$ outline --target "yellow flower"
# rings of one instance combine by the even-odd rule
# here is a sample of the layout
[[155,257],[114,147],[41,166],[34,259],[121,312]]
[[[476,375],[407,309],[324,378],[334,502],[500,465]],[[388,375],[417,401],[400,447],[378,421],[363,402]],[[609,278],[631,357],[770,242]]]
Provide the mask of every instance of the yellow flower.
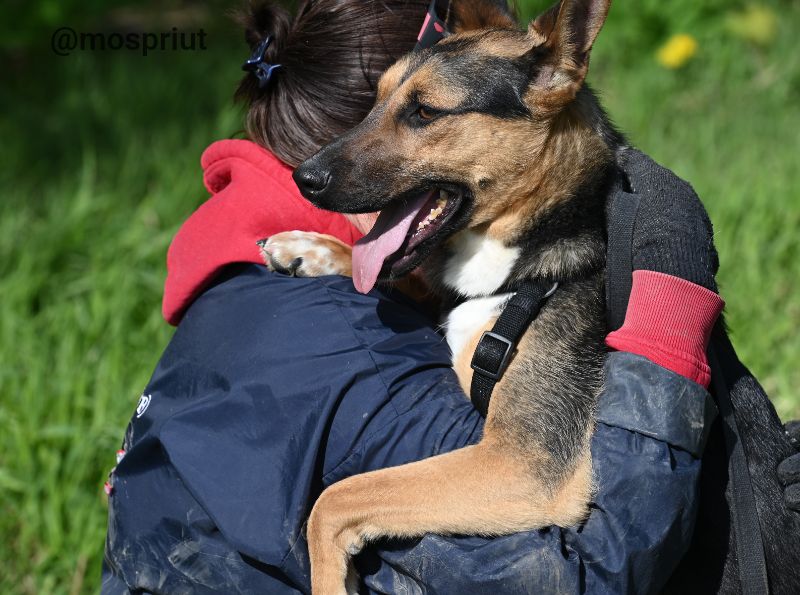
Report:
[[677,69],[683,66],[697,53],[698,47],[697,41],[691,36],[687,34],[676,34],[669,39],[666,44],[659,49],[656,56],[660,64],[669,69]]
[[733,34],[748,41],[764,46],[768,45],[775,37],[778,25],[778,17],[772,9],[764,5],[750,4],[742,11],[729,13],[725,22],[727,29]]

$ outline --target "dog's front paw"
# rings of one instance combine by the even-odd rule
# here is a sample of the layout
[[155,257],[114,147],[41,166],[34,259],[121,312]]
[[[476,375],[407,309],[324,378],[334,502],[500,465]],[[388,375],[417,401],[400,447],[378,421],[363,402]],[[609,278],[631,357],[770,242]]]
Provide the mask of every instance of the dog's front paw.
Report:
[[352,248],[332,236],[314,232],[290,231],[280,233],[258,242],[262,256],[267,266],[274,271],[298,277],[315,277],[327,275],[340,275],[351,276],[352,266]]
[[351,559],[364,547],[364,540],[358,537],[358,532],[348,525],[347,520],[338,508],[342,503],[336,500],[338,492],[334,489],[329,488],[318,499],[309,517],[306,534],[311,564],[311,576],[312,594],[321,593],[335,595],[358,595],[360,580]]

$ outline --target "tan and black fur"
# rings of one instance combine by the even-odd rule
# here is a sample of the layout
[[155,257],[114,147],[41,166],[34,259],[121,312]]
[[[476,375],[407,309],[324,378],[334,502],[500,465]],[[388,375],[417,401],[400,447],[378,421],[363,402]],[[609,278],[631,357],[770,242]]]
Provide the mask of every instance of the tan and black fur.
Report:
[[[429,532],[497,535],[554,524],[568,527],[584,518],[592,489],[589,443],[596,397],[602,384],[604,322],[605,200],[615,176],[615,154],[622,142],[584,82],[590,50],[608,12],[609,0],[563,1],[534,21],[527,32],[517,30],[513,18],[484,5],[481,15],[461,22],[488,22],[493,28],[457,34],[426,50],[409,55],[390,68],[380,81],[376,106],[361,124],[297,168],[294,177],[306,197],[321,208],[348,213],[372,212],[432,189],[444,190],[449,210],[430,238],[386,266],[382,278],[398,278],[420,265],[430,285],[452,303],[501,298],[524,279],[556,280],[561,285],[523,337],[513,361],[494,392],[480,444],[415,463],[352,477],[327,488],[315,505],[307,525],[314,593],[343,593],[349,558],[371,540],[386,536],[411,537]],[[299,269],[320,246],[340,250],[340,243],[319,236],[304,247],[287,249],[288,235],[278,234],[265,247],[275,268]],[[454,358],[454,366],[465,389],[471,382],[470,356],[479,336],[494,320],[478,320]],[[481,265],[482,250],[498,257]],[[331,272],[349,272],[340,263]],[[501,279],[496,268],[508,268]],[[320,274],[317,268],[299,274]]]

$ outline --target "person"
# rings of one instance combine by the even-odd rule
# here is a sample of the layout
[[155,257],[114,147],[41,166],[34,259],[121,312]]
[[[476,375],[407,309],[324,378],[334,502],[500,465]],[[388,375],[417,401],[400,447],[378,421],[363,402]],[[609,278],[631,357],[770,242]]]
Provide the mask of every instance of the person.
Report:
[[[361,296],[346,277],[296,278],[270,272],[262,265],[257,241],[276,232],[295,229],[328,233],[352,245],[364,232],[343,216],[318,210],[301,199],[290,178],[292,167],[363,117],[371,106],[378,76],[393,60],[413,48],[428,3],[411,0],[365,3],[358,0],[302,1],[294,18],[275,5],[255,6],[247,16],[247,40],[261,62],[272,67],[266,85],[253,71],[246,75],[237,94],[248,103],[247,129],[251,139],[215,142],[202,156],[205,184],[212,196],[182,226],[170,247],[163,308],[165,320],[178,326],[137,406],[109,481],[109,516],[102,593],[304,593],[309,591],[309,562],[303,527],[315,500],[327,486],[351,475],[428,457],[478,442],[484,421],[459,389],[443,339],[413,301],[396,290],[381,288]],[[707,390],[710,376],[704,348],[722,306],[713,278],[718,264],[706,212],[688,185],[678,185],[669,210],[660,199],[659,183],[675,176],[631,148],[622,159],[632,191],[639,191],[655,222],[682,213],[681,226],[636,230],[633,288],[624,325],[610,335],[605,387],[599,401],[592,451],[597,489],[588,519],[578,527],[553,527],[494,538],[429,535],[413,541],[376,543],[355,559],[365,593],[651,592],[662,588],[689,547],[695,522],[701,457],[715,409]]]

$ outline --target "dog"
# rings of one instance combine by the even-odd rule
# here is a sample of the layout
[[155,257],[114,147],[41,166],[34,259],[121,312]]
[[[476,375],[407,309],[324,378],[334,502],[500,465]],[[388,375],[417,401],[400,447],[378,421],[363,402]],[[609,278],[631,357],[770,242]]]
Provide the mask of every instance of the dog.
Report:
[[[453,35],[431,48],[402,58],[381,77],[375,108],[360,125],[299,166],[293,176],[303,195],[320,208],[351,213],[382,211],[372,231],[352,254],[352,273],[357,289],[367,292],[379,278],[402,277],[420,265],[434,290],[468,299],[448,314],[447,334],[461,385],[468,389],[472,375],[470,360],[481,333],[488,329],[518,282],[530,279],[556,280],[560,286],[525,333],[490,403],[483,437],[480,444],[411,464],[352,477],[328,488],[317,501],[308,523],[313,593],[340,593],[344,589],[349,557],[371,539],[384,536],[413,537],[427,532],[496,535],[554,525],[570,526],[584,519],[592,490],[590,443],[595,402],[603,381],[605,222],[603,197],[608,194],[615,171],[615,151],[623,142],[584,83],[590,50],[608,12],[609,0],[589,2],[564,1],[536,19],[524,33],[510,17],[499,27]],[[328,237],[290,232],[271,237],[264,247],[274,267],[294,269],[294,274],[348,273],[342,244]]]
[[[352,250],[337,239],[320,234],[290,231],[270,237],[262,247],[268,266],[295,275],[351,274],[358,291],[368,292],[377,282],[401,278],[419,267],[433,291],[455,306],[447,315],[446,332],[459,382],[468,393],[472,378],[471,357],[483,332],[490,329],[517,286],[529,280],[555,282],[559,285],[525,333],[490,403],[481,443],[418,462],[348,478],[325,489],[311,512],[307,530],[314,594],[344,593],[348,586],[349,558],[370,541],[381,537],[417,537],[426,533],[499,535],[551,525],[570,526],[585,518],[593,488],[590,448],[595,405],[603,380],[605,318],[606,198],[620,175],[617,159],[626,144],[585,82],[591,49],[610,9],[610,0],[563,0],[532,21],[526,32],[519,30],[513,17],[484,4],[478,17],[459,16],[471,25],[431,47],[400,59],[380,79],[375,107],[362,123],[299,166],[293,176],[303,195],[318,207],[344,213],[382,212],[371,232]],[[721,545],[720,565],[735,568],[731,543]],[[735,574],[716,588],[725,591],[736,579]]]

